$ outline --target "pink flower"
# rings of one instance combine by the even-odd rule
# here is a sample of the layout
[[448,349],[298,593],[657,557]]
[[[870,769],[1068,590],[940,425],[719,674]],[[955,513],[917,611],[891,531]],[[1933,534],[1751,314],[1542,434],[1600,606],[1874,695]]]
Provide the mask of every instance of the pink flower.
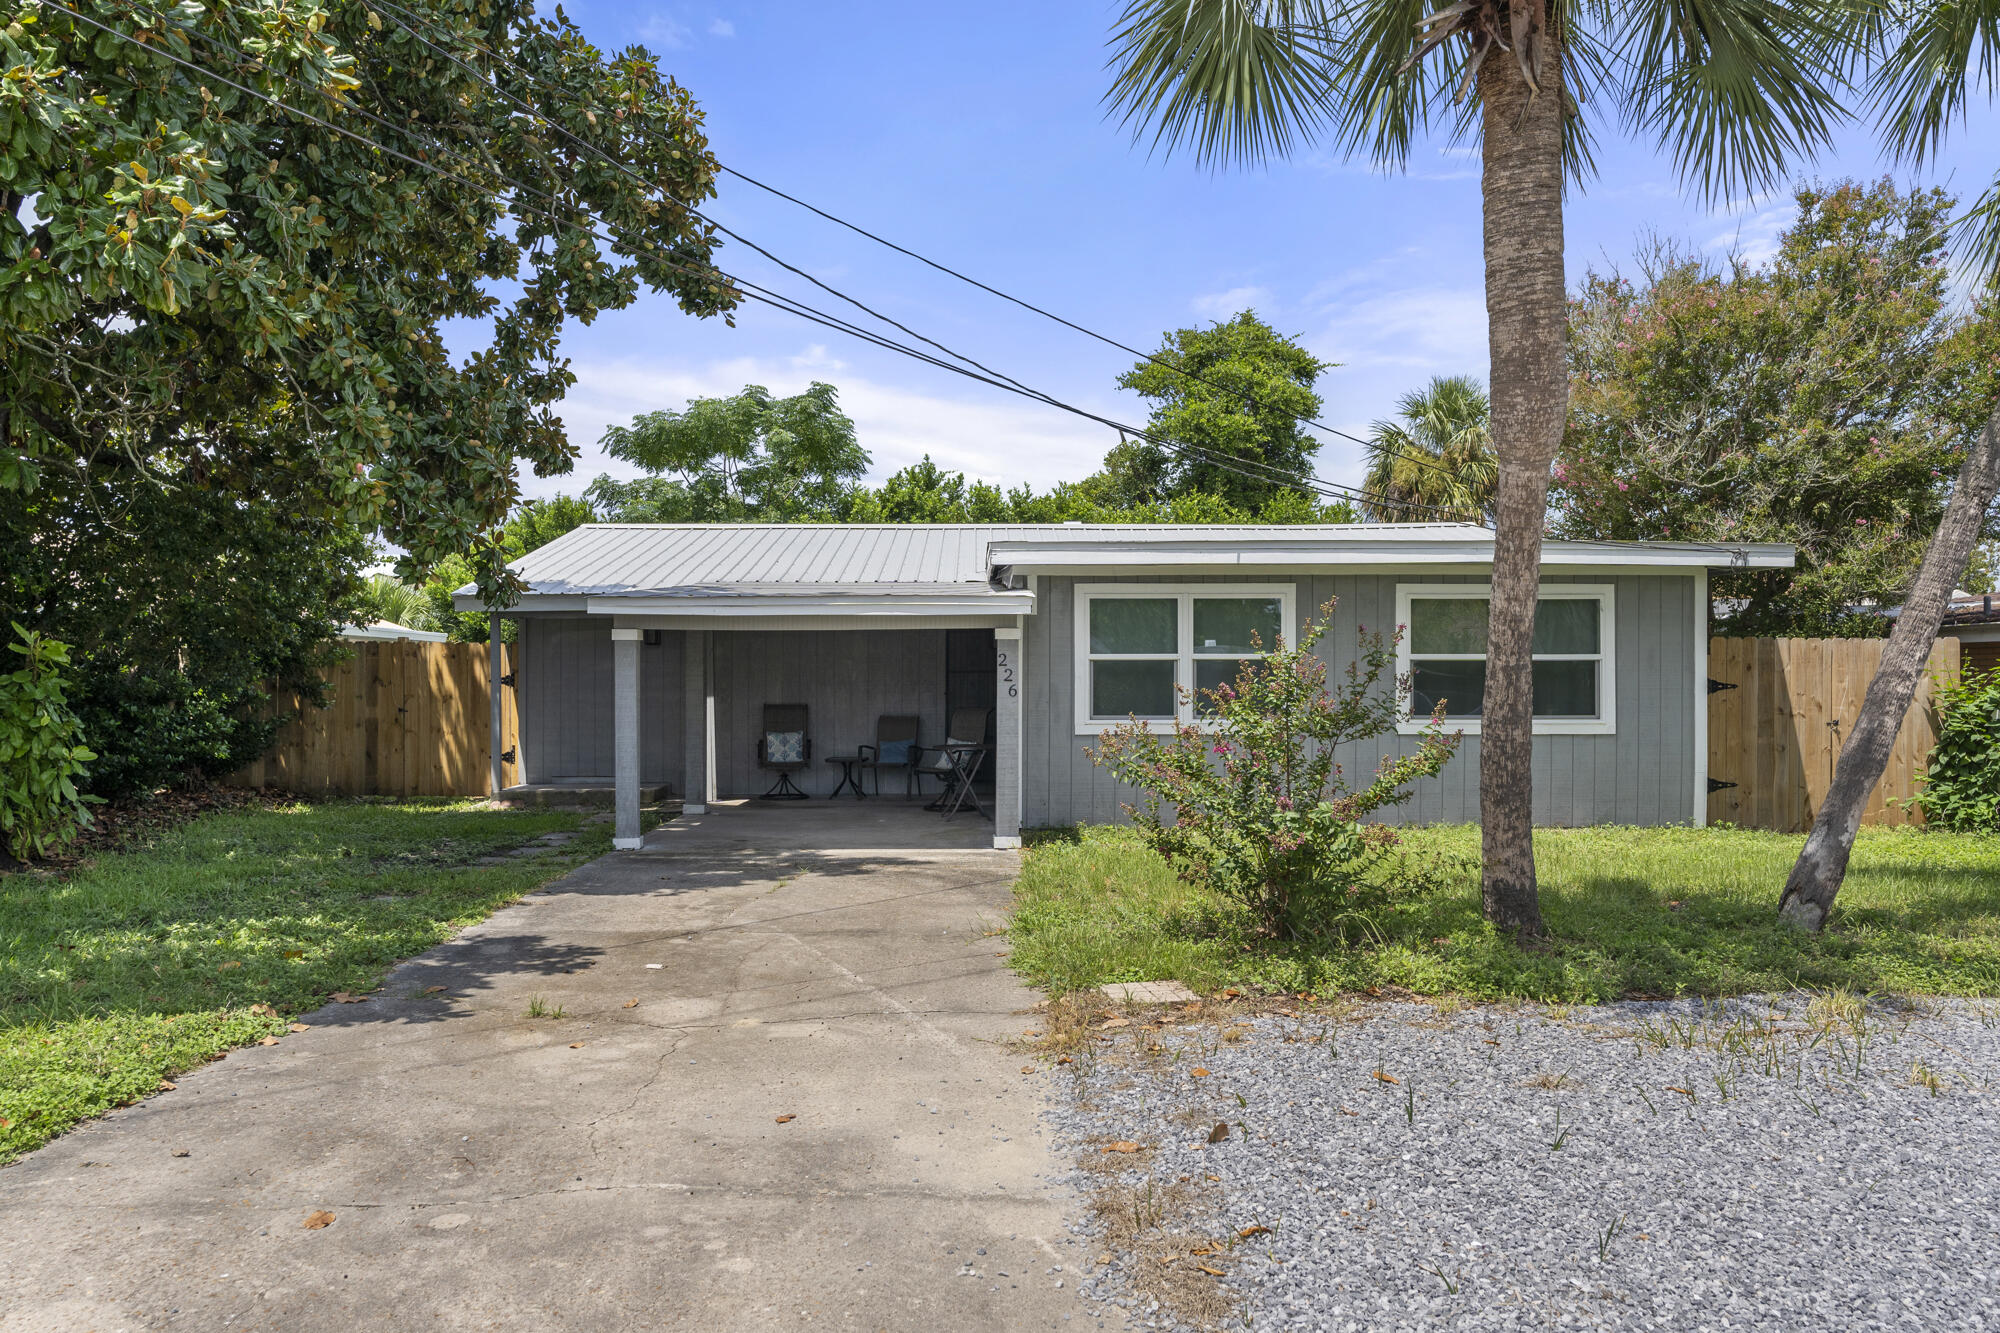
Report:
[[1276,803],[1280,810],[1290,812],[1293,808],[1293,804],[1292,799],[1286,796],[1278,796]]
[[1622,492],[1629,490],[1629,485],[1625,482],[1621,480],[1616,483],[1618,490]]
[[1219,756],[1228,756],[1232,751],[1226,742],[1217,742],[1213,747],[1213,753]]
[[1864,517],[1862,518],[1857,518],[1856,522],[1857,526],[1868,526],[1869,520]]

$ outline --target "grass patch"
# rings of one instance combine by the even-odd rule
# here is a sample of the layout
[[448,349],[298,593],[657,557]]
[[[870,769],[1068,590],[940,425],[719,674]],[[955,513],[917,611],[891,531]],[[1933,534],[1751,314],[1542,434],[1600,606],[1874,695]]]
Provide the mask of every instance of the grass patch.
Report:
[[1545,829],[1536,833],[1537,862],[1550,947],[1527,952],[1491,932],[1479,915],[1476,827],[1410,829],[1403,840],[1409,867],[1431,887],[1348,926],[1346,937],[1283,945],[1256,935],[1247,916],[1218,895],[1180,882],[1128,829],[1091,828],[1032,839],[1018,886],[1010,936],[1013,966],[1054,994],[1115,982],[1173,978],[1205,993],[1229,986],[1321,992],[1395,986],[1425,994],[1585,1003],[1627,996],[1713,995],[1806,988],[1871,992],[2000,995],[2000,835],[1864,828],[1827,933],[1803,938],[1775,921],[1776,899],[1804,838],[1736,829]]
[[[583,825],[576,811],[489,811],[466,801],[304,803],[207,816],[160,835],[147,847],[100,857],[63,876],[27,872],[0,875],[0,1162],[10,1161],[84,1119],[149,1095],[171,1076],[282,1030],[293,1015],[319,1007],[333,991],[369,991],[392,964],[426,950],[578,862],[609,850],[609,825]],[[484,866],[469,863],[558,830],[576,830],[575,840],[549,854]]]

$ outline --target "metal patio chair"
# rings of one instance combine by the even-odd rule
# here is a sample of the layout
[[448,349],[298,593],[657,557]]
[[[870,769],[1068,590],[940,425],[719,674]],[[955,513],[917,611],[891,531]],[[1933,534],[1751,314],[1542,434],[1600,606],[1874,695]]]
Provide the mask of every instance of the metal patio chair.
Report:
[[987,750],[985,739],[993,710],[989,708],[959,708],[951,712],[945,744],[935,747],[923,747],[916,769],[917,776],[937,778],[942,785],[936,799],[925,808],[953,814],[969,797],[975,807],[984,812],[972,790],[972,783]]
[[863,759],[857,767],[874,774],[876,795],[880,796],[880,774],[883,769],[903,769],[906,779],[906,796],[917,794],[917,764],[923,753],[919,744],[920,718],[912,715],[883,715],[878,718],[875,744],[863,744],[857,748]]
[[765,704],[763,710],[763,726],[757,745],[757,763],[760,768],[778,772],[778,781],[759,799],[774,800],[808,800],[808,795],[793,782],[792,775],[810,765],[812,745],[808,732],[808,707],[802,704]]

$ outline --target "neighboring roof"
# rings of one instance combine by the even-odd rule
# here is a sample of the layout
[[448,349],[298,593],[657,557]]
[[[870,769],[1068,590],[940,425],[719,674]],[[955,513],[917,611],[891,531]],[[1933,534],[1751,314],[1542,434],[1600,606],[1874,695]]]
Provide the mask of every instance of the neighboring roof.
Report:
[[1954,594],[1943,618],[1944,627],[1992,624],[2000,623],[2000,595],[1989,594]]
[[343,624],[338,636],[342,639],[362,641],[405,640],[442,643],[448,641],[449,637],[446,633],[413,629],[388,621],[375,621],[365,625]]
[[[904,611],[1015,614],[1033,610],[1033,596],[994,576],[1001,570],[1148,565],[1262,565],[1307,567],[1332,565],[1490,562],[1492,531],[1467,524],[1212,525],[964,524],[949,525],[725,524],[671,525],[599,524],[580,527],[510,564],[532,589],[521,608],[640,612],[669,607],[704,614],[787,614],[806,608],[844,612]],[[1766,544],[1731,548],[1671,543],[1546,543],[1545,565],[1723,566],[1784,567],[1793,563],[1793,548]],[[473,586],[456,593],[460,608],[479,609]]]

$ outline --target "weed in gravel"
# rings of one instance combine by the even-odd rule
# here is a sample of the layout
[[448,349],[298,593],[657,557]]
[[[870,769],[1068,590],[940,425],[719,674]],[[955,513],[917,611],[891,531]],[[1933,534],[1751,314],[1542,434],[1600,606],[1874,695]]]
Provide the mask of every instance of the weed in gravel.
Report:
[[1942,1095],[1944,1080],[1932,1067],[1922,1060],[1913,1061],[1909,1075],[1910,1084],[1926,1088],[1933,1097]]
[[1545,1072],[1532,1076],[1520,1085],[1524,1087],[1553,1091],[1564,1089],[1569,1077],[1568,1070],[1558,1074],[1550,1074]]
[[1658,1116],[1658,1111],[1649,1094],[1643,1086],[1635,1085],[1636,1089],[1645,1103],[1650,1113]]
[[1597,1241],[1597,1256],[1600,1264],[1607,1262],[1609,1250],[1612,1242],[1623,1229],[1624,1218],[1621,1214],[1599,1233]]
[[1416,1110],[1416,1102],[1413,1085],[1405,1088],[1405,1113],[1408,1126],[1413,1129]]
[[1230,1247],[1205,1231],[1217,1212],[1219,1192],[1209,1184],[1180,1181],[1159,1182],[1150,1176],[1142,1182],[1110,1181],[1092,1193],[1091,1207],[1101,1227],[1105,1244],[1128,1258],[1121,1271],[1139,1298],[1158,1302],[1181,1323],[1207,1329],[1220,1327],[1234,1311],[1238,1296],[1215,1279],[1222,1273],[1218,1260]]
[[552,1006],[540,995],[530,996],[526,1017],[533,1019],[562,1019],[565,1015],[565,1009],[560,1004]]
[[1553,1153],[1561,1150],[1565,1144],[1570,1132],[1569,1128],[1562,1125],[1560,1111],[1558,1106],[1555,1117],[1556,1135],[1549,1145],[1549,1151]]
[[1447,1276],[1439,1262],[1435,1261],[1428,1265],[1416,1265],[1420,1270],[1437,1278],[1442,1284],[1447,1295],[1457,1295],[1461,1289],[1463,1277],[1463,1269],[1455,1270],[1455,1276]]

